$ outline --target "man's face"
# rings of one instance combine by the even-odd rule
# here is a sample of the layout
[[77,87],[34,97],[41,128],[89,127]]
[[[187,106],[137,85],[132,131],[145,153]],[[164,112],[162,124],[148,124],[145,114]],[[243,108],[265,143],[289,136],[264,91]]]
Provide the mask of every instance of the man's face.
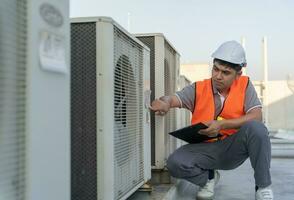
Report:
[[218,62],[214,62],[213,64],[212,73],[212,80],[216,89],[220,92],[228,90],[236,78],[237,79],[241,75],[241,71],[239,72],[229,67],[222,65],[221,66]]

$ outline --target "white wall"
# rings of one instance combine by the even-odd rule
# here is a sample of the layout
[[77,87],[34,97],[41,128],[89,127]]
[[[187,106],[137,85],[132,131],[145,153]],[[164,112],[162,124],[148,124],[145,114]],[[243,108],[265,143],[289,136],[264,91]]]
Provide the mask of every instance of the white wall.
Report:
[[212,77],[211,76],[211,68],[208,63],[199,64],[193,63],[191,64],[181,64],[180,69],[180,74],[183,75],[189,79],[192,83],[196,81],[198,81]]
[[[287,130],[294,130],[294,94],[289,88],[286,80],[279,80],[275,81],[268,81],[268,116],[269,122],[268,126],[270,130],[286,129]],[[260,97],[262,97],[262,90],[261,81],[254,81],[253,83],[257,92]]]

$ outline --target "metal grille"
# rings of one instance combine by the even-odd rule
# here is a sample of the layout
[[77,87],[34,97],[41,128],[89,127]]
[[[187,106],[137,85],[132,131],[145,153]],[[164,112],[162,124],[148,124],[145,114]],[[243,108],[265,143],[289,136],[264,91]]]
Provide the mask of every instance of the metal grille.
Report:
[[26,0],[2,0],[0,6],[0,200],[22,200],[25,196],[25,128],[26,82],[26,22]]
[[96,133],[96,88],[99,86],[96,86],[96,23],[73,23],[71,26],[71,193],[71,200],[97,200],[97,184]]
[[143,89],[143,51],[142,47],[114,26],[114,82],[114,157],[114,168],[115,186],[114,184],[115,199],[119,199],[144,180],[143,149],[143,97],[142,93]]
[[[155,99],[155,37],[153,36],[138,36],[140,37],[136,37],[141,41],[147,46],[149,47],[150,51],[150,87],[152,92],[151,93],[151,100]],[[154,112],[152,112],[150,113],[151,117],[151,165],[155,166],[155,116]]]
[[[176,79],[177,81],[176,72],[176,68],[177,70],[176,63],[176,53],[174,49],[165,41],[165,52],[164,57],[165,55],[164,61],[164,65],[165,71],[164,75],[165,89],[165,95],[171,95],[175,93],[176,91]],[[171,109],[167,115],[165,117],[165,132],[166,130],[165,137],[166,154],[166,158],[168,157],[170,153],[174,151],[176,148],[176,139],[168,134],[170,132],[176,129],[176,114],[175,109]]]

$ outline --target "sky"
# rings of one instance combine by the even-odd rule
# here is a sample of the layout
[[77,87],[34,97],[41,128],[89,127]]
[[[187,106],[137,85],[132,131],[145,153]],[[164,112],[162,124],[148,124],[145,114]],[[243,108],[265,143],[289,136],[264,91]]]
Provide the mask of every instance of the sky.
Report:
[[[112,18],[131,33],[163,33],[181,55],[181,63],[211,63],[211,53],[222,43],[229,40],[235,40],[239,42],[243,36],[245,39],[245,46],[248,66],[247,73],[253,80],[259,80],[263,79],[262,39],[266,35],[268,46],[268,56],[269,80],[281,80],[286,79],[288,74],[294,75],[294,32],[294,1],[292,0],[226,0],[136,0],[70,0],[70,17],[103,16],[107,16]],[[130,22],[128,27],[128,12]]]

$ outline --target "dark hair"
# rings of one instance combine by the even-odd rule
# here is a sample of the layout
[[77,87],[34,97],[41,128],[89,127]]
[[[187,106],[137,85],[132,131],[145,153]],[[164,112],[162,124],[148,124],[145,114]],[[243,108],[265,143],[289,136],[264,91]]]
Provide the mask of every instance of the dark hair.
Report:
[[231,68],[237,71],[238,73],[242,68],[243,67],[239,64],[236,64],[225,61],[220,59],[214,58],[213,62],[216,62],[220,64],[221,65],[223,65]]

